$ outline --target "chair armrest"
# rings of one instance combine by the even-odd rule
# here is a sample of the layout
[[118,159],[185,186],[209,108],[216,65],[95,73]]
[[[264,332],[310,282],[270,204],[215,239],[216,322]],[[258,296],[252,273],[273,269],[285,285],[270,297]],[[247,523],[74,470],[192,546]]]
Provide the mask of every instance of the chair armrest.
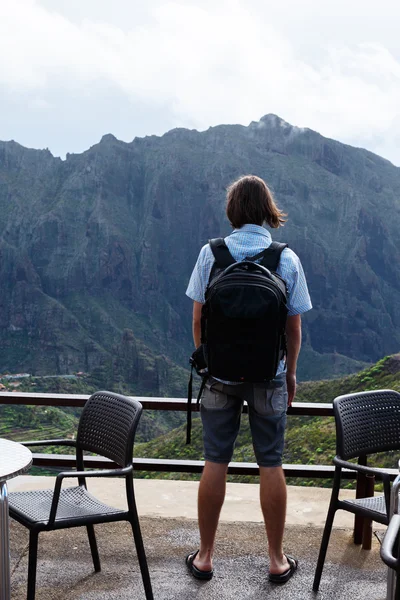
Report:
[[118,469],[95,471],[77,471],[61,472],[57,474],[56,479],[48,524],[49,526],[53,525],[56,517],[58,505],[63,479],[75,477],[113,477],[127,475],[133,472],[133,465],[128,465],[130,466]]
[[400,515],[396,514],[392,516],[390,521],[381,546],[380,554],[383,561],[387,566],[397,571],[399,570],[399,558],[394,557],[394,547],[396,543],[400,529]]
[[58,473],[56,477],[56,485],[58,479],[61,482],[63,478],[81,477],[111,477],[122,476],[127,475],[133,471],[133,465],[128,465],[130,466],[118,469],[101,470],[91,471],[67,471]]
[[334,464],[343,468],[348,468],[346,469],[354,470],[361,473],[374,475],[384,480],[390,481],[390,474],[383,469],[375,467],[375,468],[357,464],[342,460],[340,457],[336,456],[333,460]]
[[44,446],[48,445],[69,446],[76,447],[76,442],[75,440],[67,439],[57,439],[53,440],[42,440],[26,441],[20,442],[25,446]]

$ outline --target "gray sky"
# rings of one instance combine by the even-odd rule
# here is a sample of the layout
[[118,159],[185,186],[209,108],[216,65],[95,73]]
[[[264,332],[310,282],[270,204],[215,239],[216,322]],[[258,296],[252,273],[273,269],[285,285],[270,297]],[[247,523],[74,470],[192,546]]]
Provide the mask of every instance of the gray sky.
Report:
[[175,126],[202,129],[222,123],[240,123],[246,125],[271,111],[294,125],[313,128],[325,135],[353,145],[366,147],[400,166],[400,2],[391,0],[173,0],[0,0],[0,140],[13,139],[29,147],[48,148],[56,155],[65,156],[66,152],[81,152],[98,141],[106,132],[128,142],[137,136],[163,133]]

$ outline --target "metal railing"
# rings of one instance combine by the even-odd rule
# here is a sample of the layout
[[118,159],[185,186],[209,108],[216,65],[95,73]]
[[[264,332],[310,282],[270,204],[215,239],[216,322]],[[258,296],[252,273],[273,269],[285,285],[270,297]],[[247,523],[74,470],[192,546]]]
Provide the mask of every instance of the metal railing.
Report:
[[[0,404],[41,406],[62,407],[83,407],[90,395],[39,393],[27,393],[14,391],[10,392],[0,392]],[[176,460],[145,458],[135,458],[134,463],[136,470],[146,471],[171,472],[201,473],[204,462],[199,460]],[[142,404],[144,410],[176,411],[181,412],[187,410],[187,398],[134,397]],[[284,468],[286,475],[291,477],[332,478],[334,471],[333,465],[309,465],[285,464]],[[288,411],[288,415],[333,417],[333,409],[331,404],[321,403],[294,403]],[[33,458],[33,465],[40,467],[49,467],[72,468],[75,459],[70,455],[34,453]],[[254,463],[230,463],[228,473],[234,475],[258,475],[258,466]],[[114,464],[106,458],[89,456],[84,460],[90,468],[109,468]],[[192,400],[192,411],[198,411],[198,406],[195,400]],[[244,403],[243,412],[247,413],[248,406]],[[347,477],[354,478],[350,470]]]
[[[12,392],[0,392],[0,404],[60,407],[83,407],[90,396],[86,395],[42,393],[26,393],[14,391]],[[204,462],[200,460],[190,460],[143,458],[135,457],[133,463],[137,471],[169,472],[198,474],[202,472]],[[316,465],[284,464],[283,468],[286,476],[317,479],[332,479],[336,468],[332,465]],[[180,411],[187,411],[187,400],[182,398],[134,397],[142,404],[144,410]],[[333,404],[321,403],[301,403],[295,402],[288,410],[288,416],[333,417]],[[58,468],[63,469],[75,467],[75,459],[73,455],[33,453],[33,465],[39,467]],[[257,463],[239,462],[231,462],[228,469],[228,474],[257,476],[259,472]],[[343,469],[342,477],[346,479],[357,479],[357,497],[363,497],[367,495],[366,490],[373,493],[373,482],[369,481],[367,487],[364,475],[360,474],[356,477],[354,471]],[[118,467],[115,463],[106,458],[97,456],[87,456],[84,461],[86,466],[92,469]],[[364,549],[370,545],[371,532],[366,527],[364,535],[362,535],[363,526],[362,519],[356,517],[355,534],[355,543],[361,543],[361,536]],[[385,469],[394,480],[398,473],[398,469]],[[192,404],[192,411],[198,411],[197,403],[193,399]],[[247,413],[247,405],[243,404],[243,412]]]
[[[63,407],[83,407],[90,396],[73,394],[35,393],[14,392],[0,392],[0,404]],[[135,458],[134,463],[136,470],[146,471],[171,472],[201,473],[204,462],[199,460],[178,460],[147,458]],[[333,478],[334,470],[334,465],[314,465],[284,464],[283,466],[286,476],[305,478]],[[135,397],[142,405],[144,410],[176,411],[181,412],[187,410],[187,400],[182,398]],[[295,402],[288,410],[288,416],[333,417],[333,409],[332,404],[322,403],[301,403]],[[33,466],[69,468],[74,465],[74,457],[71,455],[34,453]],[[242,462],[230,463],[228,473],[234,475],[258,475],[258,466],[254,463]],[[90,468],[110,468],[113,464],[111,460],[101,457],[89,456],[84,460]],[[353,471],[344,470],[343,477],[349,479],[356,478]],[[192,400],[192,411],[198,411],[198,406],[195,400]],[[243,412],[247,413],[248,406],[244,403]],[[397,469],[392,469],[393,473],[393,479],[397,474]]]

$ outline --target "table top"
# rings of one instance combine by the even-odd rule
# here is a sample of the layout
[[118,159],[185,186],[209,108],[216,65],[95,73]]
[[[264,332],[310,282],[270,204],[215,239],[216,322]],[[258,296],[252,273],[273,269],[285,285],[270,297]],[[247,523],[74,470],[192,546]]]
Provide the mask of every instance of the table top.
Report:
[[32,463],[32,454],[30,450],[19,443],[0,438],[0,482],[17,476],[28,470]]

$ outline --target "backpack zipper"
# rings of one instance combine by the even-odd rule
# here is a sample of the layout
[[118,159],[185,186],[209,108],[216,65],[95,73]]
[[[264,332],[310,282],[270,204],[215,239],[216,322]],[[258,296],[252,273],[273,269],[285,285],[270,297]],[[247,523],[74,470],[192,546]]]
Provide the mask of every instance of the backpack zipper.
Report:
[[[283,301],[286,306],[286,299],[281,291],[276,289],[276,287],[272,285],[268,285],[268,282],[265,280],[259,283],[251,282],[247,282],[245,286],[252,287],[262,288],[266,289],[274,294],[278,302],[278,303]],[[237,283],[240,281],[234,281],[230,281],[222,282],[218,289],[222,289],[230,287],[237,287]],[[211,287],[209,290],[208,298],[207,299],[211,300],[216,290]]]

